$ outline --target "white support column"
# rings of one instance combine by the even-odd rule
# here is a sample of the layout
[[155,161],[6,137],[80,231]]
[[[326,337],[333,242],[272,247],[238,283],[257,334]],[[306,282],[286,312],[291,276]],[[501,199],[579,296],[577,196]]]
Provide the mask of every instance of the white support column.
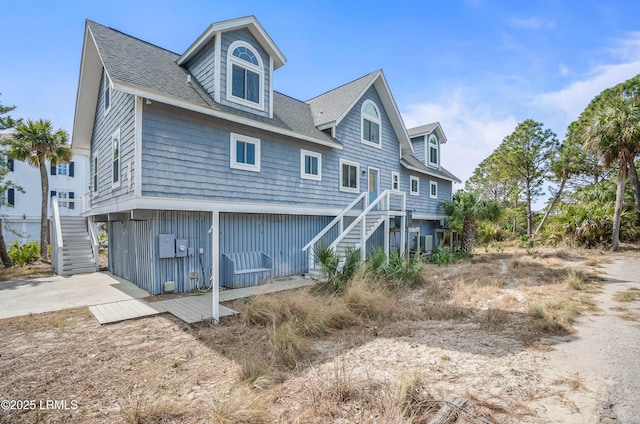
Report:
[[384,247],[385,255],[388,261],[389,256],[390,242],[390,221],[389,223],[390,217],[388,213],[387,213],[385,218],[384,225]]
[[219,323],[220,318],[219,307],[219,283],[220,267],[219,260],[220,256],[219,251],[220,217],[220,211],[212,211],[212,225],[210,230],[212,243],[212,270],[211,275],[212,299],[212,316],[215,323]]
[[401,253],[404,248],[405,250],[406,238],[406,228],[407,230],[406,223],[406,212],[401,215],[401,219],[400,234],[401,234],[400,239],[400,247]]
[[360,246],[361,254],[361,260],[362,264],[364,264],[366,260],[366,243],[365,239],[366,221],[366,215],[362,217],[361,224]]

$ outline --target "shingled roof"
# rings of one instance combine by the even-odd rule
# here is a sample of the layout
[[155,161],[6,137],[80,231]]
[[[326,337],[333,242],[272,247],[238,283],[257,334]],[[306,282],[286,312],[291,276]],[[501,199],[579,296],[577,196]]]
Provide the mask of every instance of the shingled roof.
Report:
[[[234,121],[245,123],[270,131],[337,148],[342,148],[341,144],[327,134],[319,130],[314,123],[309,105],[274,91],[273,118],[263,117],[215,102],[199,83],[193,79],[191,83],[187,83],[188,70],[176,63],[180,55],[87,19],[87,34],[84,45],[92,41],[99,57],[113,85],[120,90],[155,100],[177,102],[183,107],[210,114]],[[76,121],[93,122],[93,117],[87,115],[92,112],[84,111],[76,104]],[[79,128],[84,129],[84,139],[90,139],[89,127],[77,123]],[[98,86],[84,90],[85,94],[99,91]],[[79,132],[74,121],[74,142]],[[78,100],[83,95],[83,89],[81,79]],[[99,83],[99,78],[93,77],[93,85]],[[83,63],[87,58],[88,54],[83,51]]]
[[429,167],[424,164],[412,155],[406,154],[401,157],[401,165],[408,169],[430,176],[435,177],[454,182],[461,183],[461,180],[454,175],[443,167],[435,168]]

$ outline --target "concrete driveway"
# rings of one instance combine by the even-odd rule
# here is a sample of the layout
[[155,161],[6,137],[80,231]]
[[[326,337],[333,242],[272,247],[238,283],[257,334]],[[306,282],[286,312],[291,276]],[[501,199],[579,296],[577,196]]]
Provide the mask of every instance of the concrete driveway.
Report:
[[80,274],[68,277],[57,276],[4,282],[0,282],[0,319],[37,313],[55,311],[63,309],[94,305],[146,297],[150,294],[129,282],[113,276],[107,272],[87,274]]

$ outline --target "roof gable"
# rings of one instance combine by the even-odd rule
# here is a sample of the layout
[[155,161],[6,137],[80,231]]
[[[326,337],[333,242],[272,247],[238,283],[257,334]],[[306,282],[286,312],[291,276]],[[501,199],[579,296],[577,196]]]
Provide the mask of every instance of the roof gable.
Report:
[[175,62],[179,65],[183,65],[198,54],[200,50],[206,47],[210,41],[223,32],[245,28],[247,29],[267,52],[273,60],[274,70],[284,65],[286,58],[262,26],[254,16],[249,16],[240,18],[213,23],[195,40]]
[[401,154],[414,152],[403,121],[382,70],[378,70],[349,83],[311,99],[306,102],[310,106],[314,121],[317,127],[323,130],[329,128],[337,126],[371,86],[375,87],[386,111],[401,146]]
[[102,72],[103,67],[115,89],[151,100],[165,103],[288,136],[335,148],[341,149],[342,145],[314,126],[309,107],[306,103],[299,101],[285,101],[281,95],[274,94],[274,118],[262,117],[216,103],[195,78],[188,78],[189,74],[187,69],[177,64],[178,54],[172,52],[87,19],[85,28],[72,139],[74,150],[89,153],[91,139]]
[[447,140],[445,135],[439,122],[435,122],[417,127],[411,128],[407,130],[409,137],[412,138],[423,136],[427,136],[434,132],[436,132],[440,144],[444,144]]

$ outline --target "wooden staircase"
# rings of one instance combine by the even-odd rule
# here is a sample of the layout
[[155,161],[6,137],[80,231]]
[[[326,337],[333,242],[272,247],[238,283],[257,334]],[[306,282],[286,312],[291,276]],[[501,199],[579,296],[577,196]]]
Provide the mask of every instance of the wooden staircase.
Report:
[[[60,215],[59,210],[58,199],[54,195],[52,199],[51,244],[51,255],[52,263],[56,274],[66,276],[83,273],[97,272],[98,268],[98,248],[96,227],[84,217],[77,216]],[[69,202],[74,202],[77,200],[64,199]]]
[[[385,242],[383,247],[388,256],[388,248],[389,218],[397,215],[406,216],[406,196],[404,192],[387,190],[371,202],[367,202],[367,193],[362,193],[301,250],[308,252],[308,271],[307,275],[314,276],[320,275],[320,268],[314,250],[321,243],[325,243],[338,254],[340,263],[344,262],[345,251],[350,248],[360,249],[362,262],[364,262],[367,253],[366,244],[369,239],[381,225],[385,224]],[[398,196],[400,200],[398,209],[392,211],[391,204],[391,196]],[[357,216],[346,225],[347,218],[357,214]],[[328,239],[329,235],[337,233],[336,238]],[[355,208],[359,205],[363,208],[361,212]],[[406,222],[403,217],[402,223]]]
[[60,216],[60,225],[62,232],[63,247],[62,252],[62,266],[58,273],[61,275],[70,275],[84,273],[95,272],[97,268],[96,259],[94,255],[86,218],[79,216]]

